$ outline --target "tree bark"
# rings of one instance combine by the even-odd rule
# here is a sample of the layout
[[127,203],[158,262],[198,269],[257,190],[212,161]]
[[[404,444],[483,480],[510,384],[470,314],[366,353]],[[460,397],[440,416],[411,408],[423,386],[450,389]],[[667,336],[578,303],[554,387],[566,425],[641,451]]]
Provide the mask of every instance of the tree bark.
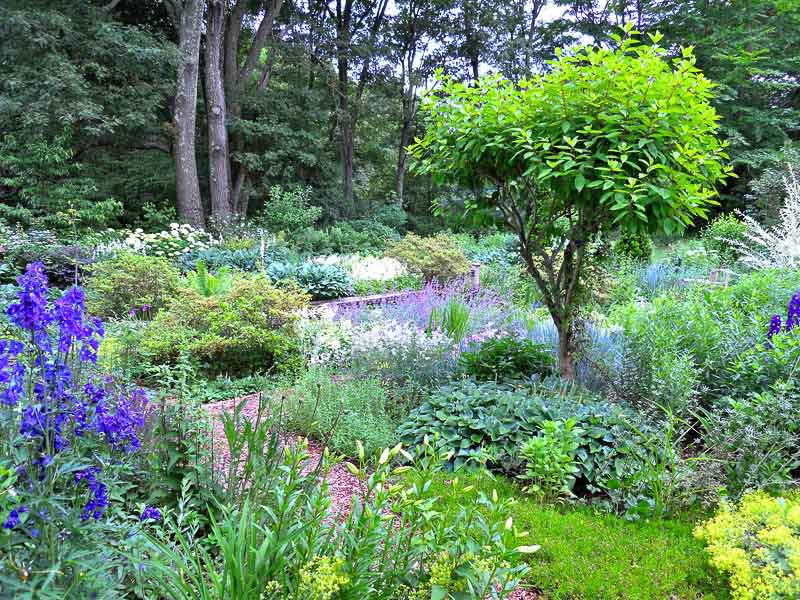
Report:
[[176,21],[178,25],[180,60],[178,71],[174,114],[173,119],[175,134],[174,154],[176,171],[177,212],[180,220],[197,228],[204,228],[204,222],[195,151],[198,76],[199,70],[199,54],[203,8],[201,0],[186,0],[182,2],[176,1],[172,3]]
[[225,18],[225,2],[221,0],[210,0],[208,4],[207,32],[206,37],[205,85],[208,111],[209,188],[212,217],[215,227],[224,228],[232,222],[233,208],[231,200],[231,179],[229,167],[230,161],[228,135],[226,124],[226,105],[222,66],[222,52]]
[[[403,206],[407,156],[406,148],[410,144],[413,132],[414,116],[415,111],[413,107],[415,100],[413,97],[410,102],[413,106],[404,106],[404,116],[401,130],[397,164],[395,176],[395,192],[402,207]],[[404,97],[404,105],[409,104],[409,99]]]
[[[248,0],[236,0],[231,9],[224,25],[223,71],[226,117],[228,127],[242,118],[242,97],[253,80],[254,73],[259,64],[262,52],[273,33],[274,22],[281,10],[284,0],[271,0],[267,9],[256,30],[243,64],[240,66],[240,41],[248,6]],[[247,182],[250,173],[247,165],[236,160],[234,154],[245,151],[245,136],[239,131],[229,135],[227,153],[229,181],[233,181],[233,186],[230,190],[229,202],[234,216],[245,217],[249,202]],[[263,66],[256,88],[257,93],[263,93],[266,89],[274,58],[271,53],[267,64]]]

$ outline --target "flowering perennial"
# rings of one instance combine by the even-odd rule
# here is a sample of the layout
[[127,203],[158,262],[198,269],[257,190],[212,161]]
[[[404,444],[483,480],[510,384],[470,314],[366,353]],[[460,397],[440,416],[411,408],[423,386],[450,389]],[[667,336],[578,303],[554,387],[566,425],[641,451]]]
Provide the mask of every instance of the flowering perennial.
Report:
[[[63,471],[52,464],[62,454],[86,445],[94,446],[93,456],[111,453],[124,456],[139,448],[139,430],[144,426],[147,401],[142,390],[129,391],[93,374],[99,346],[104,331],[101,321],[87,316],[82,289],[74,287],[53,302],[48,302],[48,283],[41,263],[33,263],[19,279],[18,299],[7,310],[9,320],[17,329],[16,339],[0,341],[0,428],[5,438],[3,442],[15,448],[12,455],[18,457],[17,482],[25,485],[32,499],[46,499],[53,494],[73,489],[77,497],[87,497],[80,515],[81,520],[100,519],[105,513],[109,500],[106,486],[100,479],[101,466],[89,466],[72,472],[72,482],[63,479]],[[26,505],[20,505],[10,511],[4,522],[6,530],[19,526],[21,514],[27,511]],[[85,463],[89,456],[81,454],[64,460],[68,462],[78,458]]]
[[780,315],[776,314],[771,317],[767,336],[770,341],[774,335],[784,331],[788,332],[793,330],[795,326],[800,326],[800,289],[792,297],[789,302],[786,320],[784,324]]

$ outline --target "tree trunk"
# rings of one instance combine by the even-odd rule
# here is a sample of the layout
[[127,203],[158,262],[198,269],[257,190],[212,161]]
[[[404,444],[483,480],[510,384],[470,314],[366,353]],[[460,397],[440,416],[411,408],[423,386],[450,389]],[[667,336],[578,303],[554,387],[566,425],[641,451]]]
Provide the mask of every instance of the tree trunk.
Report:
[[180,14],[175,16],[179,19],[179,44],[180,56],[173,121],[176,134],[174,153],[176,173],[177,211],[180,220],[197,228],[204,228],[204,223],[195,152],[197,97],[201,27],[203,9],[201,0],[185,0]]
[[395,191],[401,206],[403,206],[405,177],[406,171],[407,153],[406,149],[410,142],[413,131],[413,116],[409,116],[408,111],[406,111],[404,117],[401,131],[400,140],[395,178]]
[[221,0],[211,0],[208,5],[208,13],[206,51],[206,76],[205,80],[208,111],[209,186],[212,216],[215,227],[223,228],[230,224],[233,214],[231,199],[231,179],[229,167],[229,147],[226,123],[226,106],[222,67],[222,48],[225,18],[225,3]]
[[570,381],[575,378],[575,373],[573,355],[573,343],[574,329],[572,323],[567,320],[559,319],[556,323],[556,327],[559,334],[559,350],[558,355],[560,376],[565,380]]

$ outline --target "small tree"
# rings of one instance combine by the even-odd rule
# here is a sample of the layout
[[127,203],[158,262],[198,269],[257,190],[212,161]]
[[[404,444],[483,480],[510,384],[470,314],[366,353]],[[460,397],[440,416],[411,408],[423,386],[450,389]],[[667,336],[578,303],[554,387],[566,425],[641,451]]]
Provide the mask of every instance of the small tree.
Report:
[[713,85],[695,67],[691,49],[683,49],[681,57],[668,62],[658,34],[651,36],[653,45],[642,45],[632,38],[616,38],[620,46],[616,50],[586,47],[570,55],[560,51],[549,72],[515,84],[495,75],[467,85],[444,78],[439,89],[427,95],[422,104],[426,134],[409,148],[420,171],[434,175],[436,179],[485,190],[484,201],[499,211],[519,238],[522,259],[537,284],[560,335],[560,372],[564,378],[574,378],[575,322],[578,313],[582,271],[586,264],[588,243],[599,234],[615,230],[680,232],[697,217],[705,218],[716,194],[714,184],[728,176],[730,168],[723,166],[725,144],[716,138],[718,117],[710,103]]

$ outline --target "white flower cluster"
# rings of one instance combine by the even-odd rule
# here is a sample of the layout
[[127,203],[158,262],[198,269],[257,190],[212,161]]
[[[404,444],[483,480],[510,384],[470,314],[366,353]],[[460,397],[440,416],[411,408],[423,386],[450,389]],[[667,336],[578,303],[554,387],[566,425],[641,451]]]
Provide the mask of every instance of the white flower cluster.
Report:
[[419,329],[412,323],[392,320],[375,321],[354,327],[351,354],[352,358],[369,356],[388,361],[407,362],[424,362],[441,358],[443,354],[451,354],[454,350],[453,341],[445,334],[439,331],[426,332]]
[[365,281],[387,281],[407,273],[404,266],[397,259],[384,257],[349,255],[330,255],[313,258],[313,262],[320,264],[336,266],[348,272],[354,280]]
[[326,306],[302,311],[297,326],[302,352],[306,359],[313,365],[336,364],[340,365],[345,363],[349,357],[353,332],[352,323],[347,319],[334,320],[335,310]]
[[128,234],[122,242],[120,249],[131,250],[145,254],[170,258],[176,258],[185,253],[206,249],[217,243],[210,234],[186,224],[170,223],[170,229],[155,233],[144,233],[142,229],[138,228]]
[[440,360],[444,356],[450,357],[455,351],[454,342],[445,334],[439,331],[428,333],[419,329],[413,324],[390,319],[378,319],[356,325],[347,319],[335,319],[335,310],[328,307],[307,309],[301,315],[298,328],[302,352],[311,364],[346,365],[353,361],[391,367],[406,366]]
[[770,228],[764,227],[751,217],[740,213],[748,227],[745,241],[726,240],[739,250],[742,255],[740,261],[754,268],[788,268],[792,269],[800,267],[800,176],[791,168],[785,180],[786,197],[780,209],[778,223]]

